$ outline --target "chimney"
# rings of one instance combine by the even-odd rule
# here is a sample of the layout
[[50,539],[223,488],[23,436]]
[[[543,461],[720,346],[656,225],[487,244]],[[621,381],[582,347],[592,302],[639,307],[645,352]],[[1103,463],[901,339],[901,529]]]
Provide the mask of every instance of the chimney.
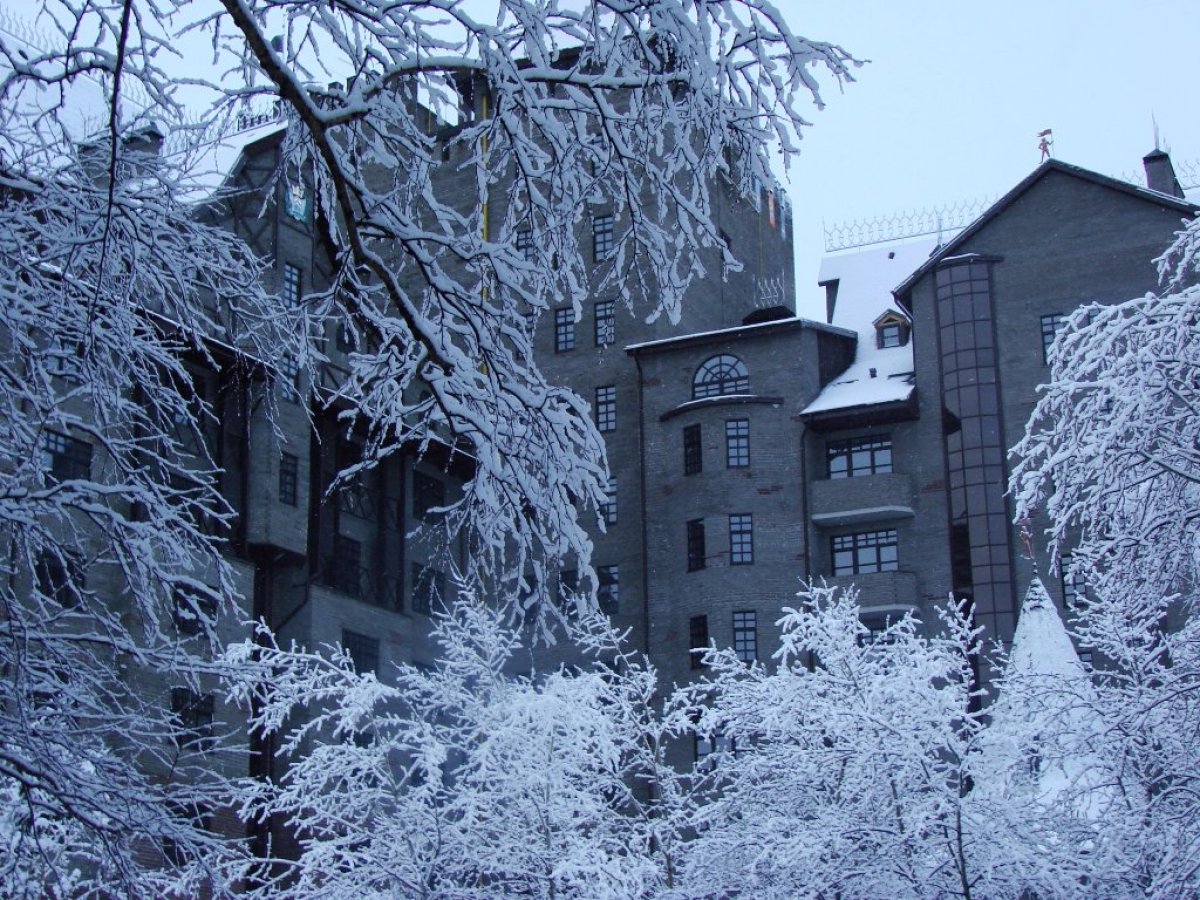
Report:
[[1155,191],[1182,199],[1184,195],[1176,176],[1168,153],[1157,148],[1143,158],[1147,187]]

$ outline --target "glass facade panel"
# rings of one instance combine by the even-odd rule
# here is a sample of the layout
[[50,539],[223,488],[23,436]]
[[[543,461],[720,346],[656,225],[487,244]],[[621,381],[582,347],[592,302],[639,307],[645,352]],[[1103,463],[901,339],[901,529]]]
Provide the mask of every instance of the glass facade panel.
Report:
[[943,380],[944,443],[950,499],[953,588],[956,596],[971,600],[976,621],[998,639],[1010,640],[1015,607],[1008,512],[1005,497],[1004,451],[995,355],[996,336],[990,293],[990,263],[979,259],[958,261],[936,272],[936,310]]

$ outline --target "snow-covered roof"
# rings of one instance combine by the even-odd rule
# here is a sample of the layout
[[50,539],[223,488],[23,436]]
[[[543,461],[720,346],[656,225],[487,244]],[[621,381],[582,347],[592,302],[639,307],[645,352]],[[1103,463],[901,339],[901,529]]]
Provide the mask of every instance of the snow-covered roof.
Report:
[[166,161],[180,166],[180,194],[187,202],[203,203],[213,199],[232,175],[245,149],[254,142],[282,132],[286,128],[284,120],[270,116],[257,116],[247,122],[236,124],[225,130],[204,136],[190,145],[173,153],[169,151],[165,156]]
[[875,323],[885,312],[892,311],[906,319],[907,315],[896,304],[891,291],[926,260],[938,244],[932,236],[901,242],[893,242],[827,256],[822,261],[819,273],[819,283],[838,282],[832,324],[855,332],[858,336],[856,358],[850,367],[830,383],[805,410],[806,414],[905,400],[914,390],[912,381],[913,361],[911,340],[901,347],[877,348]]
[[635,353],[649,349],[654,349],[693,342],[704,342],[716,339],[739,336],[744,333],[789,327],[805,327],[850,336],[851,332],[847,329],[838,327],[799,317],[782,318],[759,323],[731,326],[726,328],[680,335],[627,345],[624,349],[629,353]]
[[1041,676],[1075,678],[1086,678],[1086,673],[1059,613],[1040,579],[1034,577],[1023,601],[1013,639],[1006,672],[1009,677],[1026,676]]

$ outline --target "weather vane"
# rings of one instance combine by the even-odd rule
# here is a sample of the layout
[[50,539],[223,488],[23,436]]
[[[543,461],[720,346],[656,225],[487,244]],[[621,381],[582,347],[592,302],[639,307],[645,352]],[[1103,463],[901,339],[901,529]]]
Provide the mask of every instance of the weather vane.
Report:
[[1039,141],[1039,149],[1041,153],[1040,161],[1044,161],[1052,156],[1051,151],[1053,144],[1052,129],[1046,129],[1038,133]]

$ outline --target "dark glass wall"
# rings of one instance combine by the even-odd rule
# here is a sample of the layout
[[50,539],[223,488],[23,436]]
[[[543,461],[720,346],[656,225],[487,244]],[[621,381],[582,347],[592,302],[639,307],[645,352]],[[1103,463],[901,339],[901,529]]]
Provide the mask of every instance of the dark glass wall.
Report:
[[972,600],[976,621],[987,629],[989,638],[1012,639],[1015,602],[1009,518],[1005,500],[1005,474],[995,329],[990,282],[991,262],[978,257],[947,262],[936,271],[936,311],[942,379],[943,428],[950,510],[951,555],[955,595]]

